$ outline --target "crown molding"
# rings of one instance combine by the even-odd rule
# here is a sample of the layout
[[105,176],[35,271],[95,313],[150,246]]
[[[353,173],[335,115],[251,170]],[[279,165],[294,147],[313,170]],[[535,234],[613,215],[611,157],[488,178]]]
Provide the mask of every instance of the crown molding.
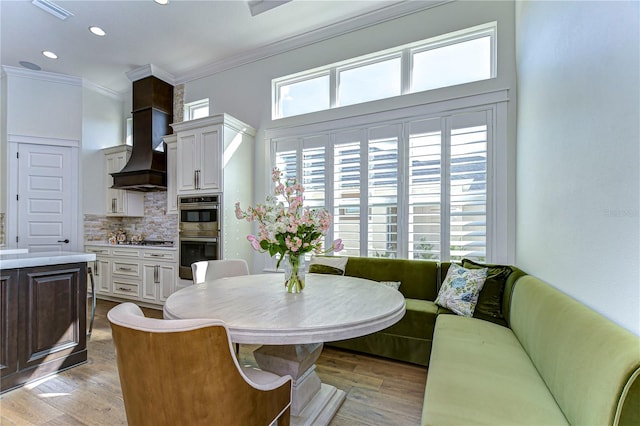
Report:
[[27,78],[44,81],[71,85],[76,86],[82,86],[82,80],[80,77],[43,71],[38,71],[25,69],[11,66],[3,65],[2,68],[3,73],[9,76],[13,76]]
[[106,88],[83,78],[82,83],[83,87],[87,89],[95,92],[107,97],[109,97],[119,101],[124,101],[124,97],[121,93],[108,88]]
[[425,1],[403,1],[356,17],[343,20],[338,22],[306,33],[302,35],[292,37],[236,55],[184,73],[176,77],[175,84],[182,84],[267,58],[273,56],[362,29],[381,23],[425,10],[453,1],[454,0],[429,0]]
[[146,77],[153,76],[173,86],[177,85],[176,84],[176,79],[173,75],[157,66],[152,64],[147,64],[129,71],[126,74],[130,81],[134,82]]

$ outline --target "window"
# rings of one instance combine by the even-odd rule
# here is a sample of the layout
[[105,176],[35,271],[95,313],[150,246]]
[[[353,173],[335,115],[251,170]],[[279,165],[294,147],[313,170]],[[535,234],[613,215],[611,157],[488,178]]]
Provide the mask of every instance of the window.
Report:
[[374,119],[355,127],[328,129],[324,132],[294,137],[270,137],[274,162],[288,177],[301,176],[305,189],[305,205],[328,208],[333,216],[333,223],[327,241],[340,237],[346,247],[342,255],[454,261],[469,258],[479,261],[490,261],[492,239],[489,234],[491,187],[489,180],[490,154],[492,148],[497,104],[450,110],[442,114],[412,115],[382,123]]
[[343,106],[396,96],[401,94],[401,89],[400,85],[401,81],[400,75],[401,71],[401,59],[399,55],[396,57],[367,64],[338,69],[338,105]]
[[327,73],[317,76],[313,76],[295,81],[287,81],[277,85],[277,115],[283,117],[297,115],[321,110],[328,109],[330,105],[329,86],[329,76]]
[[184,107],[184,121],[188,121],[209,116],[209,98],[185,104]]
[[272,80],[273,105],[271,118],[276,119],[407,94],[482,80],[496,77],[496,39],[497,23],[493,22],[391,49]]
[[411,92],[416,92],[481,80],[489,79],[492,75],[491,60],[491,35],[466,41],[460,42],[441,47],[431,48],[423,50],[417,50],[412,53],[412,77]]

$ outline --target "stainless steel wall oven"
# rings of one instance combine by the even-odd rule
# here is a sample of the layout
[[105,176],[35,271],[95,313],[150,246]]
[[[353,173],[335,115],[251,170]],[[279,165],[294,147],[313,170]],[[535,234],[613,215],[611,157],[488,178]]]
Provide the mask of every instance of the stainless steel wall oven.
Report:
[[220,194],[204,196],[187,196],[178,198],[179,222],[179,274],[180,278],[191,280],[192,276],[191,266],[193,262],[204,260],[215,260],[220,258]]

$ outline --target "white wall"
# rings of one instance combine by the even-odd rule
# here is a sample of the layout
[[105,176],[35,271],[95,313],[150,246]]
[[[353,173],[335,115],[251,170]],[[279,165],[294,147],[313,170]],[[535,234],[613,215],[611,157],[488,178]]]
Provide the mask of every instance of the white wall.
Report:
[[518,90],[517,205],[517,242],[516,261],[518,266],[557,287],[635,333],[640,335],[640,135],[639,128],[640,106],[640,25],[640,2],[555,2],[523,1],[516,4]]
[[10,70],[4,67],[8,74],[7,93],[7,134],[64,139],[80,141],[82,134],[82,91],[80,86],[81,82],[77,77],[70,77],[53,73],[26,71],[19,69]]
[[[254,192],[257,201],[263,201],[269,182],[267,169],[268,165],[269,146],[264,140],[264,131],[271,128],[296,124],[303,124],[319,117],[326,120],[431,102],[447,98],[500,89],[511,89],[510,98],[515,101],[514,18],[514,2],[473,1],[449,3],[312,44],[191,82],[185,83],[185,103],[209,97],[210,103],[210,113],[228,113],[258,129],[256,141]],[[495,79],[368,103],[340,108],[322,113],[275,121],[271,121],[271,79],[370,53],[485,23],[498,20],[498,75]],[[515,163],[515,126],[510,126],[509,131],[511,165]],[[515,102],[511,102],[509,114],[515,117]],[[515,170],[509,169],[510,182],[515,182]],[[254,270],[259,270],[261,260],[257,258]],[[508,227],[515,230],[515,223]]]
[[101,149],[124,143],[123,128],[124,130],[123,102],[120,97],[106,92],[97,88],[85,85],[83,89],[82,142],[81,167],[81,191],[83,195],[82,206],[83,214],[105,215],[105,208],[106,175],[104,154]]

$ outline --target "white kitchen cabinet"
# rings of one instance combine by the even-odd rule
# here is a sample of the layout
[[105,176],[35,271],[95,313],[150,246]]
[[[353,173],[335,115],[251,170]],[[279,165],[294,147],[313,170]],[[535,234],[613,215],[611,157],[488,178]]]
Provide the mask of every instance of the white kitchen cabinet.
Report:
[[107,148],[103,150],[105,156],[106,172],[107,173],[106,180],[107,184],[106,193],[106,216],[124,216],[139,217],[144,216],[144,193],[136,191],[130,191],[110,188],[113,184],[113,179],[110,173],[117,173],[125,166],[131,153],[131,147],[127,145],[118,145],[118,146]]
[[96,259],[92,264],[93,278],[96,291],[96,294],[101,295],[108,295],[112,294],[111,265],[110,254],[111,256],[111,251],[109,247],[87,247],[87,251],[96,254]]
[[143,248],[139,246],[115,245],[87,245],[84,250],[96,254],[96,260],[93,265],[98,274],[94,273],[97,295],[101,298],[116,301],[123,301],[127,300],[151,307],[157,307],[163,305],[169,295],[176,291],[177,271],[177,249],[161,249]]
[[179,193],[196,193],[200,191],[220,191],[222,186],[222,166],[221,162],[222,146],[222,126],[216,125],[180,132],[176,135],[178,140],[177,159],[177,187]]
[[[224,170],[227,161],[241,145],[252,145],[256,132],[252,127],[226,114],[218,114],[209,117],[178,123],[171,124],[177,137],[176,167],[177,187],[177,195],[196,195],[204,193],[223,192],[225,175]],[[245,167],[251,167],[252,158],[245,158]]]
[[145,250],[143,254],[142,269],[143,273],[142,288],[142,299],[150,303],[156,303],[163,304],[171,293],[175,291],[177,275],[177,266],[175,252],[152,250]]
[[167,205],[166,214],[178,214],[177,191],[177,135],[173,134],[162,137],[166,144],[167,162]]

